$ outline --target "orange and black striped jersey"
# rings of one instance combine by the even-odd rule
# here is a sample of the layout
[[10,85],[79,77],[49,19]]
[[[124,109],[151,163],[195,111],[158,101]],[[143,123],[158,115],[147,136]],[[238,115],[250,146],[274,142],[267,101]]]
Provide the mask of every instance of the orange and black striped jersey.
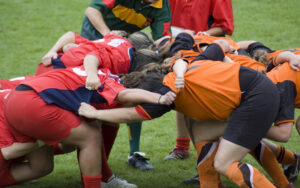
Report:
[[174,103],[176,111],[181,112],[191,118],[202,120],[215,119],[224,121],[229,117],[233,109],[234,109],[240,104],[241,96],[241,92],[239,84],[239,75],[240,65],[235,63],[227,64],[217,61],[204,60],[200,61],[196,61],[189,65],[185,74],[185,87],[179,91],[177,91],[174,84],[176,77],[175,73],[171,72],[165,76],[163,83],[178,94]]
[[255,60],[248,56],[243,55],[239,55],[233,54],[227,53],[229,54],[226,54],[230,59],[236,63],[239,63],[241,65],[249,68],[259,72],[265,72],[266,70],[266,66],[262,63]]
[[231,39],[227,37],[218,37],[207,35],[196,35],[195,37],[194,35],[195,44],[200,46],[204,44],[210,44],[214,42],[216,40],[221,39],[225,40],[233,47],[237,50],[241,49],[240,48],[240,47],[236,42]]
[[278,55],[282,52],[288,51],[294,53],[296,55],[300,55],[300,48],[292,48],[294,49],[279,50],[277,50],[273,52],[268,54],[267,58],[268,58],[271,64],[272,62],[274,66],[275,66],[279,65],[276,63],[276,59]]
[[298,72],[292,69],[288,63],[284,63],[276,67],[269,72],[267,73],[267,77],[271,79],[276,86],[277,86],[280,93],[280,108],[279,113],[277,117],[276,124],[278,124],[286,122],[293,122],[294,120],[294,108],[300,108],[300,72]]
[[[227,41],[233,46],[238,49],[240,48],[232,39],[224,37],[219,37],[207,36],[203,35],[195,36],[193,39],[190,35],[183,33],[177,36],[175,41],[171,49],[171,55],[176,54],[176,58],[173,59],[179,58],[179,57],[189,63],[190,63],[196,59],[198,55],[202,54],[202,49],[201,51],[200,47],[202,44],[212,44],[215,40],[219,39],[223,39]],[[245,66],[249,68],[259,72],[263,72],[267,70],[263,63],[261,63],[245,55],[238,55],[227,53],[225,54],[236,63],[238,63],[243,66]],[[173,61],[173,65],[174,63],[176,61]]]

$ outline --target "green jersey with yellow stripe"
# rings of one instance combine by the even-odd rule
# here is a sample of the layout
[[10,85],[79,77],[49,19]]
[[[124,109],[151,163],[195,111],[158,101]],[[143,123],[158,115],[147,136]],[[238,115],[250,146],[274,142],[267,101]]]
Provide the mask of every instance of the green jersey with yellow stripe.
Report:
[[[124,30],[130,33],[143,29],[149,26],[151,27],[153,38],[155,40],[161,37],[166,35],[170,35],[171,15],[170,5],[168,0],[159,0],[153,4],[146,4],[141,0],[93,0],[90,6],[100,11],[103,17],[106,24],[110,30]],[[103,37],[94,27],[87,17],[85,17],[83,22],[81,35],[86,38],[93,40],[98,39]]]

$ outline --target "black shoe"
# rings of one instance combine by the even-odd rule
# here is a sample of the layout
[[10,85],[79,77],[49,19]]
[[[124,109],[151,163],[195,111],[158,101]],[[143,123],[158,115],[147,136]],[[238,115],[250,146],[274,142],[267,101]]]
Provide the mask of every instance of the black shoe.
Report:
[[294,163],[290,165],[285,168],[284,169],[284,173],[287,178],[289,182],[295,182],[297,180],[300,168],[300,154],[296,153],[294,153],[295,157],[295,161]]
[[152,170],[153,168],[153,166],[146,161],[151,160],[149,159],[144,157],[145,155],[145,153],[141,152],[134,152],[134,154],[128,157],[128,161],[129,165],[135,168],[142,170]]
[[181,182],[184,184],[190,184],[188,185],[192,184],[195,184],[200,185],[200,180],[199,182],[198,173],[197,175],[191,178],[186,179]]

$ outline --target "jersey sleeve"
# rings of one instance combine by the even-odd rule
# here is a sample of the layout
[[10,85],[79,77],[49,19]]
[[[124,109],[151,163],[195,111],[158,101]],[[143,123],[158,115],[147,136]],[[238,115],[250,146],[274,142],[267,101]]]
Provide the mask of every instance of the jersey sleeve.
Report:
[[283,81],[285,82],[280,82],[275,85],[277,86],[279,93],[280,91],[280,107],[275,121],[275,125],[277,125],[281,123],[290,122],[294,122],[294,113],[295,103],[294,103],[296,95],[296,88],[295,84],[291,81]]
[[163,0],[163,4],[162,8],[156,10],[155,16],[153,21],[150,26],[152,31],[153,39],[156,40],[164,36],[170,36],[171,34],[171,25],[172,17],[171,12],[170,5],[168,0]]
[[75,44],[79,44],[88,42],[89,40],[83,37],[76,33],[74,33],[75,39]]
[[[135,108],[138,114],[144,118],[146,120],[150,120],[156,118],[157,118],[168,112],[173,109],[175,108],[174,103],[170,105],[153,104],[149,103],[144,103],[142,104],[135,107]],[[157,92],[163,95],[170,91],[172,91],[171,89],[165,86],[164,86]]]
[[216,0],[214,4],[213,9],[212,15],[214,20],[213,25],[212,23],[211,28],[215,27],[219,27],[218,26],[225,30],[227,35],[232,35],[234,28],[233,12],[232,8],[232,4],[231,0]]
[[192,36],[186,33],[181,33],[177,35],[172,45],[171,44],[170,52],[170,56],[171,56],[175,55],[178,51],[183,50],[190,50],[192,49],[195,42]]
[[195,61],[202,60],[208,60],[219,61],[223,61],[225,54],[222,48],[216,43],[212,43],[207,47],[205,51],[204,51],[194,59],[191,63]]
[[94,8],[98,10],[103,14],[107,14],[108,12],[109,11],[114,7],[117,2],[116,1],[118,0],[93,0],[89,6]]
[[107,102],[110,105],[114,102],[119,93],[120,92],[125,89],[127,89],[122,85],[118,82],[118,81],[114,79],[109,79],[109,78],[104,81],[104,82],[97,91]]

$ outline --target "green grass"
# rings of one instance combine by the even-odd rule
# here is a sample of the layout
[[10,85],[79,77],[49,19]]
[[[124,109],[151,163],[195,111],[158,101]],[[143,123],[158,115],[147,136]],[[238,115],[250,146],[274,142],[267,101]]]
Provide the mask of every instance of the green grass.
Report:
[[[6,79],[18,76],[34,74],[37,65],[43,56],[61,35],[68,31],[80,32],[84,12],[90,1],[74,0],[66,0],[62,1],[56,0],[47,1],[39,0],[0,0],[0,79]],[[181,161],[164,162],[163,158],[175,146],[176,130],[174,112],[170,112],[162,117],[153,121],[145,122],[142,130],[141,145],[141,150],[146,152],[155,168],[153,171],[143,172],[130,168],[127,164],[127,156],[129,151],[127,127],[122,124],[110,158],[109,162],[113,171],[123,178],[143,188],[158,187],[156,188],[194,187],[198,186],[184,186],[180,183],[184,178],[193,177],[196,173],[195,149],[191,148],[191,156],[187,160]],[[235,41],[244,40],[256,40],[264,43],[274,49],[282,49],[300,47],[300,18],[300,1],[296,0],[254,0],[250,1],[246,0],[233,0],[233,5],[235,24],[235,30],[232,37]],[[55,169],[51,174],[38,180],[34,183],[20,185],[15,187],[80,187],[80,177],[75,153],[55,157]],[[292,137],[288,144],[280,144],[286,146],[294,151],[300,152],[298,133],[294,130]],[[253,164],[261,170],[259,166],[251,157],[247,157],[245,161]],[[228,180],[223,178],[224,182],[227,187],[237,187]],[[300,187],[299,179],[295,184],[296,187]],[[295,117],[299,116],[298,110]]]

